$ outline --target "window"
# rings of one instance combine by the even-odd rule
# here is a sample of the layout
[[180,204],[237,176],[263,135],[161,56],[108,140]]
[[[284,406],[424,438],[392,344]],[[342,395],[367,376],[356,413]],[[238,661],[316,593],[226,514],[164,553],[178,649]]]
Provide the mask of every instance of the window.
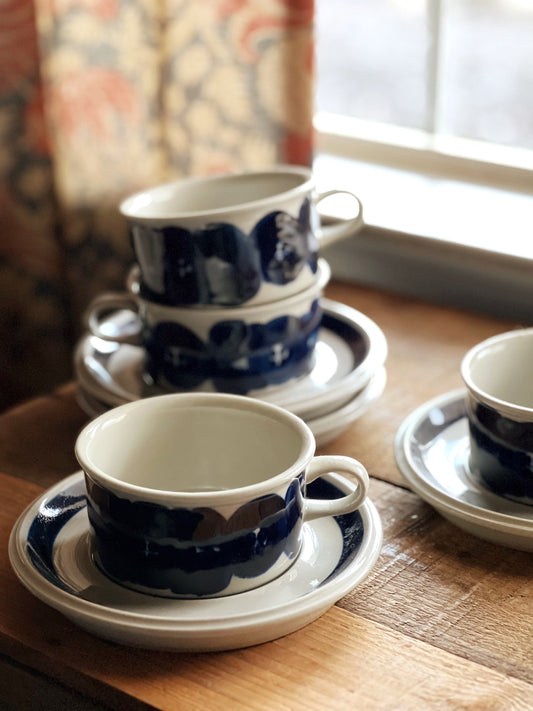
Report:
[[525,0],[318,0],[318,79],[317,108],[321,111],[520,148],[533,149],[533,2]]
[[[446,246],[446,259],[453,261],[453,244],[457,255],[464,256],[459,248],[467,248],[474,265],[506,271],[517,285],[514,269],[524,270],[524,260],[533,260],[533,2],[529,0],[317,0],[317,65],[316,124],[319,140],[318,173],[330,170],[333,164],[336,178],[342,176],[362,198],[368,223],[397,236],[423,238],[433,241],[432,258]],[[533,282],[527,294],[532,303]],[[533,274],[533,262],[528,263],[529,274]]]

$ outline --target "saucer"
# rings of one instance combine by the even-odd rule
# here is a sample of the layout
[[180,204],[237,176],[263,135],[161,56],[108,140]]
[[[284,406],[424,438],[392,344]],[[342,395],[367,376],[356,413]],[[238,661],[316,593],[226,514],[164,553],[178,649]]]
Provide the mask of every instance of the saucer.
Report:
[[[387,355],[387,342],[381,329],[368,317],[352,308],[324,298],[322,304],[324,311],[316,347],[314,367],[310,373],[286,384],[249,392],[250,396],[281,406],[306,419],[316,417],[347,403],[368,384],[371,378],[384,365]],[[146,385],[143,379],[144,353],[142,347],[103,340],[89,334],[80,340],[75,350],[74,363],[77,380],[87,393],[111,407],[152,395],[169,392],[160,388]],[[120,311],[102,324],[110,335],[126,331],[131,327],[132,313]]]
[[[209,651],[233,649],[258,644],[286,635],[312,622],[361,582],[369,574],[379,555],[382,539],[380,516],[368,498],[358,511],[343,516],[323,518],[304,524],[303,543],[299,557],[292,567],[278,578],[256,589],[231,596],[198,600],[172,600],[128,590],[106,578],[94,564],[89,552],[89,532],[83,473],[77,472],[51,488],[26,509],[13,527],[9,542],[10,563],[23,585],[38,598],[59,611],[78,625],[96,635],[126,645],[180,651]],[[346,493],[346,479],[329,473],[308,486],[312,495],[319,498],[328,492]]]
[[395,453],[398,466],[411,488],[422,498],[433,506],[446,518],[459,527],[483,539],[519,550],[533,551],[533,507],[508,500],[493,493],[481,485],[473,476],[469,468],[469,444],[468,425],[464,402],[465,390],[458,390],[443,395],[424,404],[405,419],[398,431],[395,444]]
[[367,386],[347,403],[339,408],[320,416],[305,420],[313,433],[317,447],[322,447],[334,440],[346,430],[369,409],[370,405],[380,397],[385,388],[387,377],[386,371],[383,366],[371,379]]

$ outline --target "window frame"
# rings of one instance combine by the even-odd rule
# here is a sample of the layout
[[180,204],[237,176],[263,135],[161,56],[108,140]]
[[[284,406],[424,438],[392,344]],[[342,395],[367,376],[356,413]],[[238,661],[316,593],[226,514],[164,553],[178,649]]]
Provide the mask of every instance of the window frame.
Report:
[[422,173],[520,191],[533,195],[533,151],[442,135],[435,133],[320,112],[314,118],[318,152],[337,155]]
[[[533,322],[533,152],[456,139],[319,112],[315,117],[317,179],[325,188],[338,187],[339,177],[343,176],[342,187],[358,194],[369,205],[383,205],[383,210],[376,209],[365,219],[366,227],[359,235],[325,250],[335,277],[498,316]],[[441,193],[443,202],[450,185],[465,192],[475,187],[496,217],[499,212],[519,248],[512,253],[507,252],[505,235],[495,234],[481,246],[461,242],[455,235],[441,233],[429,214],[421,229],[411,229],[400,217],[394,225],[384,219],[390,192],[402,188],[413,175],[420,179],[420,185],[428,184],[436,201]],[[362,196],[365,173],[377,167],[393,181]],[[509,198],[517,200],[525,212],[509,210]],[[338,160],[342,161],[344,172],[339,172]],[[476,220],[476,214],[468,215],[469,221]],[[484,228],[490,233],[490,218]]]

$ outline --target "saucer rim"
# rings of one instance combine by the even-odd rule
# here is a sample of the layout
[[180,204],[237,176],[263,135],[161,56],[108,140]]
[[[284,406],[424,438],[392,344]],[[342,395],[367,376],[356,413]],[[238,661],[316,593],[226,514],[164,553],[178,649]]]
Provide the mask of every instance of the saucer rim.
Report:
[[[423,471],[416,467],[409,455],[409,450],[412,443],[413,434],[432,409],[445,406],[464,398],[465,390],[460,388],[433,398],[417,408],[406,417],[398,429],[394,445],[395,458],[398,467],[411,489],[443,514],[453,516],[454,522],[460,525],[459,521],[476,525],[479,529],[477,535],[481,536],[482,530],[495,532],[510,537],[509,541],[515,544],[530,541],[533,548],[533,520],[516,515],[491,510],[459,499],[426,478]],[[500,497],[488,491],[486,495],[497,501]],[[513,505],[509,500],[502,499],[506,506]],[[467,432],[461,439],[468,439]],[[466,414],[459,419],[466,419]],[[528,544],[527,550],[531,549]]]
[[344,432],[369,409],[372,404],[383,394],[387,381],[387,371],[383,365],[371,378],[367,385],[346,403],[337,408],[305,421],[312,431],[315,438],[317,448],[322,447],[330,443]]
[[[46,490],[22,511],[11,531],[8,549],[10,563],[19,580],[33,595],[71,620],[79,626],[97,635],[120,643],[143,647],[203,651],[228,649],[256,644],[288,634],[315,619],[365,579],[375,564],[381,552],[383,533],[380,516],[368,496],[359,509],[363,524],[363,536],[354,560],[335,575],[333,570],[317,587],[301,596],[287,600],[269,609],[253,610],[227,618],[192,619],[164,618],[105,606],[105,604],[86,600],[58,587],[39,572],[29,559],[22,540],[22,528],[35,518],[42,503],[78,481],[84,474],[79,470]],[[218,643],[212,638],[225,632],[234,640],[230,644]],[[333,474],[324,476],[338,486],[342,483],[342,477]],[[181,605],[199,601],[179,600]],[[110,629],[98,629],[105,623]],[[178,635],[186,635],[188,641]],[[216,605],[216,598],[210,601]],[[133,636],[136,641],[127,640]]]
[[[362,361],[354,366],[350,372],[335,382],[315,386],[316,392],[291,397],[286,394],[296,383],[292,382],[279,386],[273,391],[251,396],[283,407],[303,418],[319,413],[327,407],[333,408],[342,401],[346,402],[346,397],[363,389],[378,370],[385,365],[388,354],[388,342],[382,329],[370,318],[354,308],[333,300],[322,297],[321,302],[324,315],[349,326],[368,341],[368,351]],[[117,389],[123,393],[124,397],[105,388],[105,385],[97,382],[85,366],[86,350],[94,337],[87,332],[78,342],[74,351],[74,367],[78,381],[94,396],[114,406],[132,401],[132,396],[117,383]],[[116,344],[115,351],[127,348],[139,349],[137,346],[110,341],[105,343],[109,349]],[[342,340],[342,334],[334,332]],[[322,325],[319,329],[328,328]]]

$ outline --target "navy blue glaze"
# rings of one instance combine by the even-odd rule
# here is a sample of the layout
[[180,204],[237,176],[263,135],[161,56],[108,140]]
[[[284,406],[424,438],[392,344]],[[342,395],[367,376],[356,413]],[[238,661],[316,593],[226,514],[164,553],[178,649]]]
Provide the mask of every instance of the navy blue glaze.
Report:
[[354,368],[359,366],[367,356],[370,348],[370,340],[364,328],[352,322],[344,320],[335,314],[324,311],[322,315],[321,326],[331,331],[339,337],[349,346],[354,358]]
[[[356,511],[334,517],[339,526],[343,534],[343,543],[342,552],[336,567],[324,582],[336,576],[350,564],[359,550],[364,534],[364,528],[362,519],[359,511]],[[307,496],[312,498],[330,500],[344,496],[346,494],[340,491],[333,483],[323,478],[318,478],[307,486]]]
[[169,305],[210,304],[228,306],[243,304],[257,294],[263,282],[286,284],[294,280],[307,263],[315,274],[317,267],[317,243],[312,229],[314,208],[306,197],[301,206],[298,219],[282,212],[273,212],[262,217],[248,235],[230,223],[212,223],[203,228],[191,231],[178,227],[152,227],[132,222],[130,229],[132,244],[142,275],[141,294],[144,298]]
[[318,298],[312,304],[309,312],[300,317],[288,316],[279,317],[265,324],[257,323],[248,324],[238,319],[220,321],[211,329],[206,344],[187,328],[175,323],[160,322],[152,329],[145,325],[142,337],[146,353],[145,371],[152,380],[179,389],[189,389],[197,387],[205,380],[211,380],[218,391],[244,395],[253,390],[282,383],[309,372],[322,319],[322,310]]
[[42,506],[30,526],[27,539],[27,551],[32,563],[42,576],[61,589],[73,592],[56,573],[53,560],[53,545],[58,534],[73,516],[86,507],[86,492],[84,483],[81,478],[75,485],[57,495],[53,499]]
[[96,559],[108,576],[124,584],[183,595],[213,595],[226,589],[234,575],[243,578],[254,578],[267,572],[284,552],[292,560],[299,552],[303,500],[302,496],[303,474],[291,484],[284,499],[274,494],[245,503],[227,520],[213,508],[179,508],[171,509],[152,503],[130,501],[109,492],[86,476],[89,521],[94,530],[94,550]]
[[[48,501],[31,523],[26,542],[28,554],[32,564],[43,578],[55,586],[66,591],[75,596],[83,596],[83,591],[78,592],[64,583],[54,566],[53,550],[57,535],[73,516],[86,508],[85,483],[82,477],[77,482]],[[333,571],[327,579],[320,582],[321,586],[337,575],[357,557],[365,533],[360,513],[356,511],[335,518],[343,535],[343,546],[342,553]],[[307,486],[307,494],[314,498],[337,498],[346,494],[331,483],[321,477]]]
[[501,415],[493,409],[468,399],[467,406],[470,441],[470,452],[469,465],[472,472],[485,486],[495,493],[506,498],[523,503],[533,504],[533,423],[516,422]]
[[487,433],[510,446],[526,451],[533,452],[533,422],[518,422],[506,417],[502,415],[492,408],[477,402],[473,402],[467,407],[471,415]]

